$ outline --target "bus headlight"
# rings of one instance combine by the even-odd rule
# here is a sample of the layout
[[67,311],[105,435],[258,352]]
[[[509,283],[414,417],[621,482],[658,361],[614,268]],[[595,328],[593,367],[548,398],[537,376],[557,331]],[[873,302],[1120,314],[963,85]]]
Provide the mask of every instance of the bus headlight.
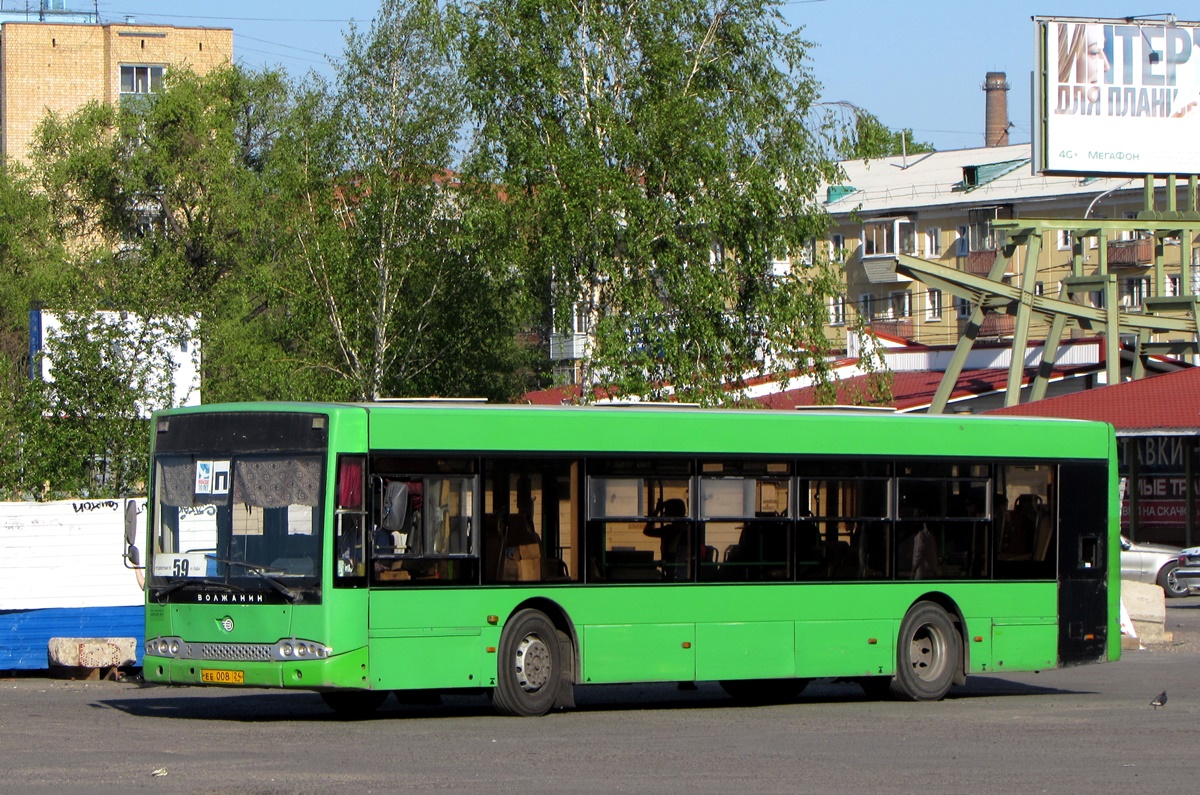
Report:
[[186,647],[181,638],[177,637],[158,637],[147,639],[144,647],[147,655],[172,658],[178,657]]
[[313,641],[290,638],[276,643],[272,654],[273,659],[280,660],[326,659],[332,651],[323,644]]

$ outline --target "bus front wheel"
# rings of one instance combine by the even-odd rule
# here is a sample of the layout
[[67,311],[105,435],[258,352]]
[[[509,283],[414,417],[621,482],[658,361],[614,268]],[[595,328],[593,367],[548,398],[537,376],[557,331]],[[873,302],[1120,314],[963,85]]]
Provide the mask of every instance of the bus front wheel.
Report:
[[896,697],[907,700],[939,700],[945,696],[953,682],[961,652],[959,634],[952,619],[941,606],[928,601],[915,604],[906,615],[901,624],[897,647],[897,672],[891,683],[891,691]]
[[492,692],[492,705],[500,714],[530,717],[545,715],[554,705],[563,669],[557,630],[546,615],[537,610],[527,609],[516,613],[505,627],[500,642],[496,685]]

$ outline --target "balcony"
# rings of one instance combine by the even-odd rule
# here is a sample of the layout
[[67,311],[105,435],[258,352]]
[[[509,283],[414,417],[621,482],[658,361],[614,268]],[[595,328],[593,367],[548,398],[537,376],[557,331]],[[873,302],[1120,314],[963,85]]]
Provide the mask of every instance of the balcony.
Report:
[[1107,257],[1109,266],[1137,267],[1151,265],[1154,260],[1154,241],[1150,237],[1140,239],[1109,241],[1107,245]]
[[894,338],[913,340],[915,336],[915,325],[912,318],[892,320],[875,320],[870,323],[871,330],[877,334],[884,334]]
[[[985,315],[978,334],[978,338],[992,338],[1011,337],[1015,331],[1016,318],[1010,315],[994,313],[989,313]],[[966,323],[966,320],[959,320],[960,334]]]
[[967,254],[963,268],[964,271],[973,275],[988,276],[997,256],[996,250],[984,250],[982,251],[972,251]]

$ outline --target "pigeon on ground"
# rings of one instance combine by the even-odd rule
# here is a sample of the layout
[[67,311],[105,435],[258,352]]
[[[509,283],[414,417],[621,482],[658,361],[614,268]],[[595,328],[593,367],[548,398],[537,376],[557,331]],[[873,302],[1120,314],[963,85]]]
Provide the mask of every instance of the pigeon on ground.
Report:
[[1160,706],[1164,706],[1167,702],[1167,695],[1166,691],[1163,691],[1150,702],[1150,705],[1156,709]]

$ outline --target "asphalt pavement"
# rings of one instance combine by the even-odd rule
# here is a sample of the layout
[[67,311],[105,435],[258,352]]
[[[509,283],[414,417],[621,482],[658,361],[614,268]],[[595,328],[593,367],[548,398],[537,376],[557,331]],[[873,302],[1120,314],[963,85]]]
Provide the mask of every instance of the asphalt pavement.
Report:
[[[709,682],[687,690],[671,684],[577,687],[577,709],[536,719],[498,718],[483,696],[450,696],[434,706],[389,702],[367,721],[341,721],[312,693],[139,685],[135,682],[82,682],[23,676],[0,681],[0,792],[126,792],[249,793],[367,792],[672,793],[1083,793],[1169,790],[1189,792],[1193,787],[1186,740],[1200,719],[1200,596],[1168,601],[1167,627],[1175,636],[1170,643],[1127,651],[1120,662],[1030,673],[973,676],[941,702],[906,703],[871,699],[852,683],[817,681],[792,703],[759,707],[742,707]],[[1158,708],[1150,703],[1165,690],[1168,703]]]

